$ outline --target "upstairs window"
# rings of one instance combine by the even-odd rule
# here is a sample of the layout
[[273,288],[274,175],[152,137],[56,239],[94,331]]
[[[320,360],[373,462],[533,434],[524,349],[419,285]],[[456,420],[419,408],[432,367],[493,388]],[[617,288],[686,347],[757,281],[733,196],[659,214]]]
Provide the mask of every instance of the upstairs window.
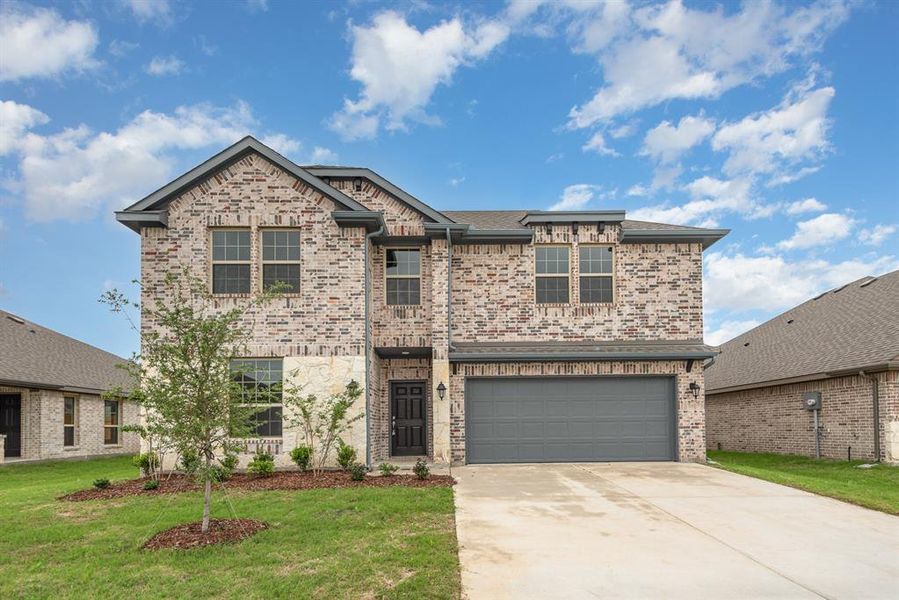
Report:
[[77,428],[78,414],[78,401],[76,397],[70,396],[64,396],[64,403],[63,426],[64,447],[73,447],[77,445],[78,441],[78,432]]
[[569,276],[569,248],[556,246],[539,246],[535,248],[536,262],[536,303],[541,304],[560,304],[569,303],[569,289],[570,285]]
[[579,267],[580,275],[579,282],[581,303],[612,303],[614,297],[613,288],[613,248],[606,246],[579,246]]
[[251,292],[251,260],[250,243],[251,235],[249,229],[212,230],[212,290],[214,294],[245,294]]
[[388,305],[419,305],[421,284],[420,269],[420,250],[414,249],[387,249],[385,266],[386,286],[386,300]]
[[299,294],[300,286],[300,233],[296,230],[264,230],[261,235],[262,241],[262,281],[263,289],[267,290],[274,284],[279,282],[289,286],[281,290],[285,293]]
[[106,400],[104,403],[104,444],[109,445],[114,445],[119,444],[121,424],[121,403],[118,401],[112,401]]
[[249,425],[257,437],[280,437],[282,433],[282,387],[283,367],[281,359],[241,359],[232,361],[231,366],[235,379],[243,388],[243,403],[259,409],[251,418]]

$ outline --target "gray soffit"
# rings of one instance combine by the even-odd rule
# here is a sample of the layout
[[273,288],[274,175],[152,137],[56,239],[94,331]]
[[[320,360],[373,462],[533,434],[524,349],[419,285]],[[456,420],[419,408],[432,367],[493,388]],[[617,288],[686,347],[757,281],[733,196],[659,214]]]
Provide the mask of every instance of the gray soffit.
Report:
[[426,223],[424,226],[426,235],[432,239],[445,239],[449,229],[453,243],[504,243],[511,244],[529,243],[532,239],[533,233],[530,229],[500,230],[486,230],[476,229],[467,224],[457,223],[442,224]]
[[730,229],[707,229],[697,228],[693,229],[664,230],[660,229],[622,229],[622,243],[701,243],[705,250],[729,233]]
[[619,223],[625,219],[625,211],[616,211],[528,211],[521,222],[524,225],[540,223]]
[[[696,341],[644,341],[640,342],[555,343],[458,343],[448,357],[451,362],[515,362],[625,360],[703,360],[715,356],[716,349]],[[700,364],[693,368],[701,368]]]
[[134,231],[139,233],[142,227],[168,227],[168,210],[148,210],[139,212],[115,211],[116,219]]
[[432,349],[429,347],[377,347],[375,350],[379,357],[385,359],[403,359],[430,358],[432,355]]
[[337,224],[342,227],[365,227],[368,232],[376,231],[382,227],[386,233],[386,224],[382,212],[378,211],[360,210],[361,211],[350,210],[346,211],[334,211],[331,213],[332,217]]
[[305,169],[317,177],[344,179],[365,178],[385,191],[400,199],[423,215],[438,223],[451,223],[452,221],[448,218],[370,169],[358,167],[334,167],[312,166]]

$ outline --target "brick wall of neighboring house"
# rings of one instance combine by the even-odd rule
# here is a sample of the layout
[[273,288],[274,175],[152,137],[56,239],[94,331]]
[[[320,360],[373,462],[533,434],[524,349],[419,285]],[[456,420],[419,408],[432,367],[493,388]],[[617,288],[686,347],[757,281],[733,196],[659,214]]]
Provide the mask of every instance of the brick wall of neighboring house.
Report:
[[[616,362],[569,362],[454,364],[451,371],[449,396],[450,400],[452,461],[460,463],[465,462],[465,377],[576,376],[605,375],[670,375],[676,377],[677,433],[678,460],[685,462],[704,462],[706,454],[704,397],[702,392],[703,380],[702,370],[694,367],[688,374],[685,361],[636,361]],[[694,397],[688,388],[692,381],[700,386],[698,397]]]
[[[802,408],[802,400],[804,392],[819,391],[822,395],[822,407],[819,417],[823,430],[821,438],[821,455],[828,458],[846,459],[850,446],[853,459],[874,459],[874,417],[872,383],[865,377],[854,375],[799,383],[708,395],[706,402],[706,429],[709,449],[804,455],[815,456],[814,415]],[[871,374],[879,380],[880,400],[881,459],[898,460],[899,456],[888,455],[891,424],[899,421],[899,371]]]
[[[570,247],[570,305],[540,305],[535,303],[535,245],[454,245],[453,278],[454,342],[498,341],[659,340],[697,340],[702,338],[702,278],[701,244],[618,244],[619,227],[608,226],[599,234],[595,226],[580,225],[577,237],[568,225],[552,227],[552,233],[547,233],[544,227],[535,227],[535,244],[562,244]],[[616,300],[613,304],[591,305],[579,303],[578,249],[580,244],[612,244],[615,249]]]
[[[37,460],[124,454],[136,454],[140,449],[140,440],[136,434],[120,432],[120,443],[115,445],[103,445],[104,401],[100,396],[87,394],[69,394],[61,391],[0,386],[0,393],[21,394],[22,402],[22,459]],[[63,417],[64,399],[67,395],[77,398],[76,442],[74,447],[65,447],[63,435]],[[122,402],[122,425],[139,423],[138,406],[132,402]]]

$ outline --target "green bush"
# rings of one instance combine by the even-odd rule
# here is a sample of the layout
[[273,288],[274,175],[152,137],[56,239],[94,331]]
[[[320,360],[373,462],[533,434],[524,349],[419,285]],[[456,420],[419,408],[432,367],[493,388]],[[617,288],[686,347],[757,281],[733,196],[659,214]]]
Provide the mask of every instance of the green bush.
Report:
[[146,491],[154,490],[159,488],[159,480],[151,479],[144,482],[143,489]]
[[300,470],[304,472],[307,471],[311,464],[312,458],[312,449],[306,445],[301,445],[294,448],[290,453],[291,459],[296,463]]
[[341,440],[338,441],[337,460],[338,464],[342,469],[347,470],[355,463],[357,455],[356,450],[351,446],[346,444]]
[[180,470],[187,474],[192,475],[197,473],[201,465],[200,457],[196,451],[192,450],[185,450],[180,453],[179,468]]
[[236,469],[238,464],[238,456],[235,454],[225,454],[220,460],[221,467],[224,476],[223,481],[229,479]]
[[398,466],[386,462],[382,462],[378,468],[382,476],[391,476],[395,474],[399,468]]
[[430,474],[430,470],[425,460],[420,457],[416,462],[413,468],[413,472],[419,479],[423,480],[427,478]]
[[352,481],[362,481],[367,473],[368,469],[364,464],[355,462],[348,467]]
[[110,485],[110,480],[107,478],[100,478],[93,481],[93,486],[97,489],[107,489]]
[[142,474],[149,474],[158,469],[160,463],[158,455],[153,452],[149,452],[136,455],[132,458],[133,465],[140,469]]
[[260,451],[256,453],[248,465],[248,471],[253,474],[259,477],[268,477],[274,474],[274,458],[272,454]]

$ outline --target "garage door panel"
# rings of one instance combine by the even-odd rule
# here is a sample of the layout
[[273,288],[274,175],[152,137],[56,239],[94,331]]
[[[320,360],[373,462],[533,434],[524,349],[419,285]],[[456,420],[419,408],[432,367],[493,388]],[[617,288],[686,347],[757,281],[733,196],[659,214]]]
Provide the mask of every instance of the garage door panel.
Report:
[[672,378],[628,377],[552,377],[548,378],[516,378],[468,379],[466,386],[466,435],[468,462],[543,462],[641,460],[673,460],[675,453],[675,422],[674,383]]

